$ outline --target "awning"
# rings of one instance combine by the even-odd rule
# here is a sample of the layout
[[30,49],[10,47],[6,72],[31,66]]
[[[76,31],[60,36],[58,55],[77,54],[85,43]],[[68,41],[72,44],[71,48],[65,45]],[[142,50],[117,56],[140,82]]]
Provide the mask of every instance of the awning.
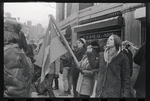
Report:
[[141,7],[143,8],[136,9],[134,14],[134,18],[137,19],[143,18],[146,17],[146,7]]
[[111,18],[98,21],[86,24],[82,25],[79,25],[74,28],[74,32],[78,33],[76,32],[78,32],[90,30],[103,28],[107,27],[116,26],[122,26],[123,24],[123,17],[122,16],[119,16]]

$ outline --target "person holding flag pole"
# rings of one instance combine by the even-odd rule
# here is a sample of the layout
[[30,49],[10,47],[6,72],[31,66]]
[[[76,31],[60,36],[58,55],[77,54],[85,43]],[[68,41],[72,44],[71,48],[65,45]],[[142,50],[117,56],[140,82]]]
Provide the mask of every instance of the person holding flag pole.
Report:
[[[71,49],[68,43],[62,34],[53,16],[54,15],[50,15],[50,20],[46,34],[40,50],[36,60],[35,65],[40,66],[38,67],[42,67],[42,70],[40,83],[42,83],[45,78],[47,82],[48,80],[48,84],[45,88],[47,89],[49,96],[50,97],[55,97],[55,96],[52,90],[52,85],[54,74],[54,72],[51,67],[53,67],[53,65],[54,61],[62,55],[66,53],[68,51],[69,51],[73,58],[77,66],[79,67],[79,63],[76,58]],[[65,46],[63,45],[64,42]],[[63,43],[62,42],[63,40]]]
[[58,25],[54,19],[53,15],[50,14],[51,20],[52,18],[54,22],[53,22],[55,25],[59,35],[60,35],[61,39],[65,42],[64,43],[72,57],[73,57],[74,60],[76,65],[78,66],[76,67],[79,67],[79,63],[72,50],[69,45],[67,41],[63,35],[62,33],[61,35],[61,31],[58,26]]

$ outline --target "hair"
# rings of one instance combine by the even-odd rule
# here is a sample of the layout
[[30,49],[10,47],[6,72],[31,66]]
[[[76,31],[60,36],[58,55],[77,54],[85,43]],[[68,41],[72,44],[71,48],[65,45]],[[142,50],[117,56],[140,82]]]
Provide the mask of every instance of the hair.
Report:
[[129,50],[134,54],[135,54],[135,53],[138,49],[133,43],[127,40],[126,40],[121,43],[124,47],[125,45],[125,48]]
[[19,29],[17,31],[16,25],[18,24],[8,21],[7,20],[4,24],[4,46],[12,43],[17,44],[15,43],[19,44],[19,39],[20,41],[19,37],[18,33],[17,33]]
[[9,44],[13,43],[16,44],[14,43],[19,43],[19,38],[18,34],[17,34],[14,32],[4,31],[4,46]]
[[124,45],[126,49],[127,48],[131,46],[129,41],[125,40],[127,41],[123,41],[121,44],[123,47]]
[[13,43],[17,43],[22,50],[22,47],[25,52],[27,51],[27,44],[26,39],[23,32],[21,30],[22,27],[21,24],[17,23],[19,22],[10,21],[6,21],[5,23],[4,21],[4,45],[10,44]]
[[23,49],[26,53],[27,49],[27,43],[26,38],[23,32],[22,31],[19,33],[20,41],[20,47],[23,48]]
[[138,49],[133,43],[127,40],[126,40],[121,43],[124,47],[125,45],[125,48],[129,48],[130,47],[135,49],[136,51]]
[[22,25],[20,23],[13,21],[6,21],[4,24],[4,30],[12,31],[18,34],[21,30],[22,29]]
[[32,56],[34,56],[33,48],[32,44],[28,44],[27,47],[26,55],[29,57]]
[[96,50],[97,54],[98,53],[100,52],[100,48],[99,44],[95,41],[92,42],[88,45],[96,46],[96,47],[92,49]]
[[114,39],[114,44],[116,48],[117,52],[121,46],[121,40],[119,36],[115,35],[111,35]]
[[30,58],[33,64],[35,62],[34,55],[33,48],[32,44],[28,44],[27,46],[27,50],[25,54],[26,54],[26,56]]

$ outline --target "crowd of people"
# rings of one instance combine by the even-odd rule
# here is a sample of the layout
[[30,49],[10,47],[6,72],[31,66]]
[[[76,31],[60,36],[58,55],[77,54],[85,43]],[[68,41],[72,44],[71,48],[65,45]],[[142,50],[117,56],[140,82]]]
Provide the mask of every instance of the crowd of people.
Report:
[[[41,73],[42,68],[34,64],[36,60],[36,56],[37,56],[42,44],[36,45],[27,41],[24,34],[21,30],[21,24],[16,22],[8,21],[4,22],[4,97],[32,97],[32,92],[38,92],[39,95],[47,95],[47,93],[49,97],[56,97],[53,90],[59,90],[59,74],[62,74],[63,78],[63,85],[64,89],[63,93],[60,93],[59,96],[67,96],[73,93],[74,98],[81,97],[90,98],[94,91],[94,87],[96,87],[95,93],[95,98],[117,98],[124,97],[128,98],[139,97],[145,97],[145,47],[146,49],[145,42],[138,50],[131,42],[127,41],[122,42],[119,36],[115,35],[111,35],[108,39],[106,44],[102,52],[100,51],[100,47],[97,41],[93,41],[87,45],[86,39],[82,38],[78,39],[76,43],[76,46],[71,49],[79,62],[79,66],[77,66],[74,60],[69,51],[60,57],[52,63],[49,67],[50,69],[48,73],[42,83],[40,83],[40,79]],[[140,66],[139,73],[134,73],[135,64]],[[130,83],[134,81],[134,84]],[[72,88],[73,92],[70,92]],[[95,84],[97,80],[96,86]]]

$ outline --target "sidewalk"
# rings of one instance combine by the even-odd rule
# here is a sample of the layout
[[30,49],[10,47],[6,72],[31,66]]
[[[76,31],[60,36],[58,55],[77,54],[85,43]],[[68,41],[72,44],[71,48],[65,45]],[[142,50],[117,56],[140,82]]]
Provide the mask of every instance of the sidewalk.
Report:
[[[71,88],[71,94],[67,96],[59,96],[59,94],[63,93],[64,90],[63,85],[62,74],[60,74],[59,77],[58,81],[59,79],[59,89],[57,90],[53,90],[56,97],[57,98],[73,98],[73,91]],[[47,98],[50,96],[46,95],[48,96],[40,95],[38,97],[37,92],[33,92],[32,95],[32,97],[37,98]],[[93,96],[92,94],[91,98],[94,98],[95,94],[95,89],[96,87],[94,87]],[[96,82],[97,83],[96,81],[95,86],[96,86]],[[53,83],[54,83],[54,82],[53,81]]]

